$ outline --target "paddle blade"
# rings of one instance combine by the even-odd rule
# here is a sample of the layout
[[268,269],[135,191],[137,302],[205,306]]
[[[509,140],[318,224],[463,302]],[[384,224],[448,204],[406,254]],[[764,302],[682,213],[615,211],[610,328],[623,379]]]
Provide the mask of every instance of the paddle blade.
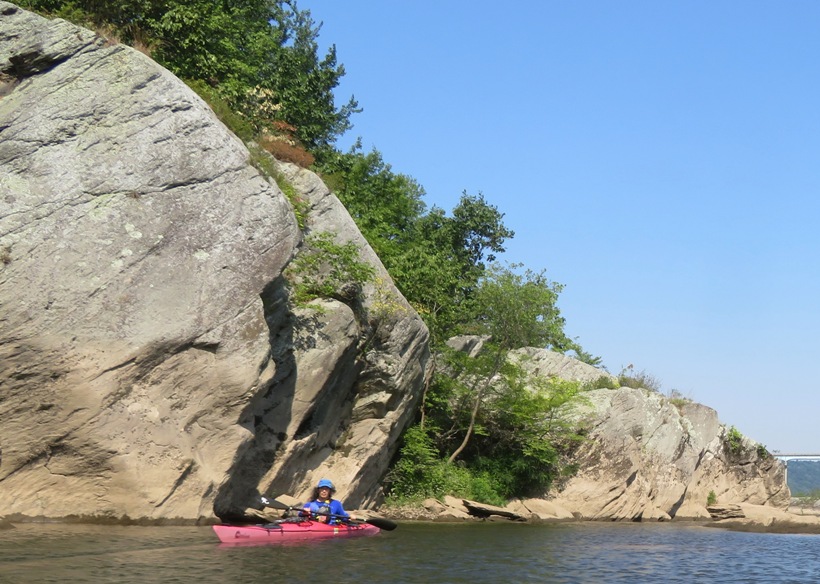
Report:
[[261,497],[261,501],[265,506],[278,509],[285,510],[290,510],[292,507],[275,499],[276,498],[271,498]]
[[390,520],[383,518],[376,518],[378,517],[365,520],[366,523],[373,525],[383,530],[387,531],[391,531],[397,528],[397,524]]

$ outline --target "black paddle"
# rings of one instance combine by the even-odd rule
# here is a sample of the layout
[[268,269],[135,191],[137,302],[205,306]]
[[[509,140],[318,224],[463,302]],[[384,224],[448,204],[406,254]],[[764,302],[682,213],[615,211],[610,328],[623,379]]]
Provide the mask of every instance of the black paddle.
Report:
[[[364,522],[375,526],[382,530],[389,531],[396,529],[397,524],[389,519],[376,517],[363,520]],[[270,499],[265,497],[261,497],[261,502],[266,506],[282,510],[290,511],[294,510],[308,512],[300,508],[294,508],[275,499]],[[348,521],[351,519],[342,515],[327,513],[311,512],[312,514],[326,516],[343,520]]]

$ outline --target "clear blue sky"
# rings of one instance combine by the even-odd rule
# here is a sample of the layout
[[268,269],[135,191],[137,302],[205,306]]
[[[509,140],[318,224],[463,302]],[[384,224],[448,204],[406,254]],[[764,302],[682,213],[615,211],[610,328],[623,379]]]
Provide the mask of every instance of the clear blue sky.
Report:
[[820,453],[820,376],[814,372],[820,350],[820,233],[820,3],[814,0],[766,1],[595,1],[541,0],[505,2],[428,0],[380,1],[299,0],[322,23],[320,46],[334,44],[347,73],[336,94],[340,104],[354,94],[365,111],[353,117],[355,127],[339,144],[344,148],[360,136],[366,150],[376,147],[395,171],[414,177],[426,190],[426,203],[451,210],[463,192],[482,194],[505,215],[505,224],[516,232],[502,259],[539,271],[565,286],[559,301],[568,333],[616,374],[629,363],[660,380],[665,394],[673,389],[718,411],[720,419],[773,450]]

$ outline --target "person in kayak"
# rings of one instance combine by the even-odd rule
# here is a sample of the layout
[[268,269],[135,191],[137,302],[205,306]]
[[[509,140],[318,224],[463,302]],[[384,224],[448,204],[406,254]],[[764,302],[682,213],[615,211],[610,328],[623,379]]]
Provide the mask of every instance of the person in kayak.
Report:
[[335,492],[335,488],[330,480],[326,479],[321,479],[314,490],[313,496],[313,500],[304,505],[302,513],[317,521],[324,522],[330,524],[337,524],[351,519],[350,515],[344,510],[342,502],[331,497]]

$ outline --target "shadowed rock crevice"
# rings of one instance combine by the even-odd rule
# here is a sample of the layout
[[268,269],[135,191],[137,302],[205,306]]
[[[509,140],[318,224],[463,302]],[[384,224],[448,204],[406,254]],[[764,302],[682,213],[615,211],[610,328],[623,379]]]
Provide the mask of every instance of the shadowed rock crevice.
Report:
[[270,470],[276,459],[276,454],[287,435],[284,430],[289,424],[298,371],[293,349],[293,317],[287,305],[288,296],[284,278],[280,276],[267,285],[260,296],[269,333],[269,349],[268,360],[274,368],[274,374],[268,382],[260,386],[245,408],[240,413],[237,423],[249,431],[251,435],[240,447],[228,472],[228,479],[218,490],[214,504],[214,514],[224,520],[244,518],[243,509],[247,507],[259,507],[260,492],[259,487],[261,480]]

